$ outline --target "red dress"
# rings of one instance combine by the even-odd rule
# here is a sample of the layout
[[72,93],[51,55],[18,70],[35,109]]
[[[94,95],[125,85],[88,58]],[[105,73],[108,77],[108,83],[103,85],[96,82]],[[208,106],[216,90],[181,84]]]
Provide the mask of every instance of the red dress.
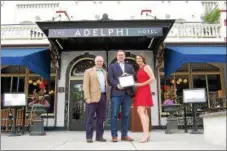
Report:
[[[137,87],[136,90],[135,98],[134,103],[133,102],[134,107],[141,106],[152,107],[154,105],[153,102],[152,95],[150,87],[150,85],[144,85],[146,86]],[[137,81],[138,83],[142,83],[148,80],[149,80],[150,77],[149,76],[144,69],[144,67],[139,69],[136,76],[137,76]]]

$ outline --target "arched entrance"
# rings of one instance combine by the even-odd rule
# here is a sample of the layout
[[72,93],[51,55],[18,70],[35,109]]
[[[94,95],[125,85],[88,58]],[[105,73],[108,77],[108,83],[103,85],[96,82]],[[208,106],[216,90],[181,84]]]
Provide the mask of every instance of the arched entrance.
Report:
[[[95,65],[94,58],[95,60],[95,55],[94,55],[86,53],[83,55],[81,55],[73,59],[70,63],[67,68],[66,75],[66,100],[68,100],[65,104],[65,126],[66,126],[68,130],[74,130],[81,131],[85,130],[84,126],[85,116],[85,103],[83,99],[83,91],[82,87],[84,71],[89,68],[93,67]],[[132,64],[136,72],[138,70],[138,66],[136,64],[135,59],[135,55],[131,53],[126,53],[126,59],[125,61],[130,64]],[[107,117],[106,121],[104,124],[105,129],[109,129],[110,127],[110,104],[108,104]],[[109,65],[111,64],[116,62],[118,60],[113,56],[109,56],[106,58],[115,58],[110,61],[106,60],[103,62],[109,62]],[[107,65],[104,64],[105,69]]]
[[95,62],[94,64],[95,55],[85,54],[77,57],[72,60],[67,69],[66,74],[66,93],[66,100],[68,100],[68,102],[66,102],[65,111],[65,115],[66,115],[65,119],[65,123],[67,127],[68,130],[84,130],[85,110],[85,106],[83,96],[83,90],[82,86],[83,80],[83,74],[85,71],[87,69],[94,66]]

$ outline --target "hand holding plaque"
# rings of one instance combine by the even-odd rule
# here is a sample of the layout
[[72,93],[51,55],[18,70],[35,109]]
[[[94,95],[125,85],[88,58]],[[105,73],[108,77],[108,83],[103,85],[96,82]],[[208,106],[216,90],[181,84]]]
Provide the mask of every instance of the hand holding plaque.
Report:
[[133,75],[127,74],[128,73],[123,73],[122,76],[119,77],[119,85],[123,88],[131,87],[135,85],[135,81]]

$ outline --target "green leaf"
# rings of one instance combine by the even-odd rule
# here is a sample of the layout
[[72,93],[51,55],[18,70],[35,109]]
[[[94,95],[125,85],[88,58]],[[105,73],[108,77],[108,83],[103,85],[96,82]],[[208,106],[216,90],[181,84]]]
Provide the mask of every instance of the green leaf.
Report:
[[212,10],[208,10],[206,9],[204,17],[204,22],[209,23],[220,23],[220,18],[221,14],[220,10],[217,6]]

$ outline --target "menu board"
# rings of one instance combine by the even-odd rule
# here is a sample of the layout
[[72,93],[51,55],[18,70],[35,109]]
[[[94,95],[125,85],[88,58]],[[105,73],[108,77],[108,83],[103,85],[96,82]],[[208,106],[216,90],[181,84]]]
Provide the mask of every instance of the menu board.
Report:
[[184,89],[183,92],[183,102],[186,103],[206,103],[206,92],[204,88],[200,88],[196,89]]
[[5,93],[4,95],[3,102],[3,106],[7,107],[20,106],[26,106],[27,104],[26,97],[25,93]]

